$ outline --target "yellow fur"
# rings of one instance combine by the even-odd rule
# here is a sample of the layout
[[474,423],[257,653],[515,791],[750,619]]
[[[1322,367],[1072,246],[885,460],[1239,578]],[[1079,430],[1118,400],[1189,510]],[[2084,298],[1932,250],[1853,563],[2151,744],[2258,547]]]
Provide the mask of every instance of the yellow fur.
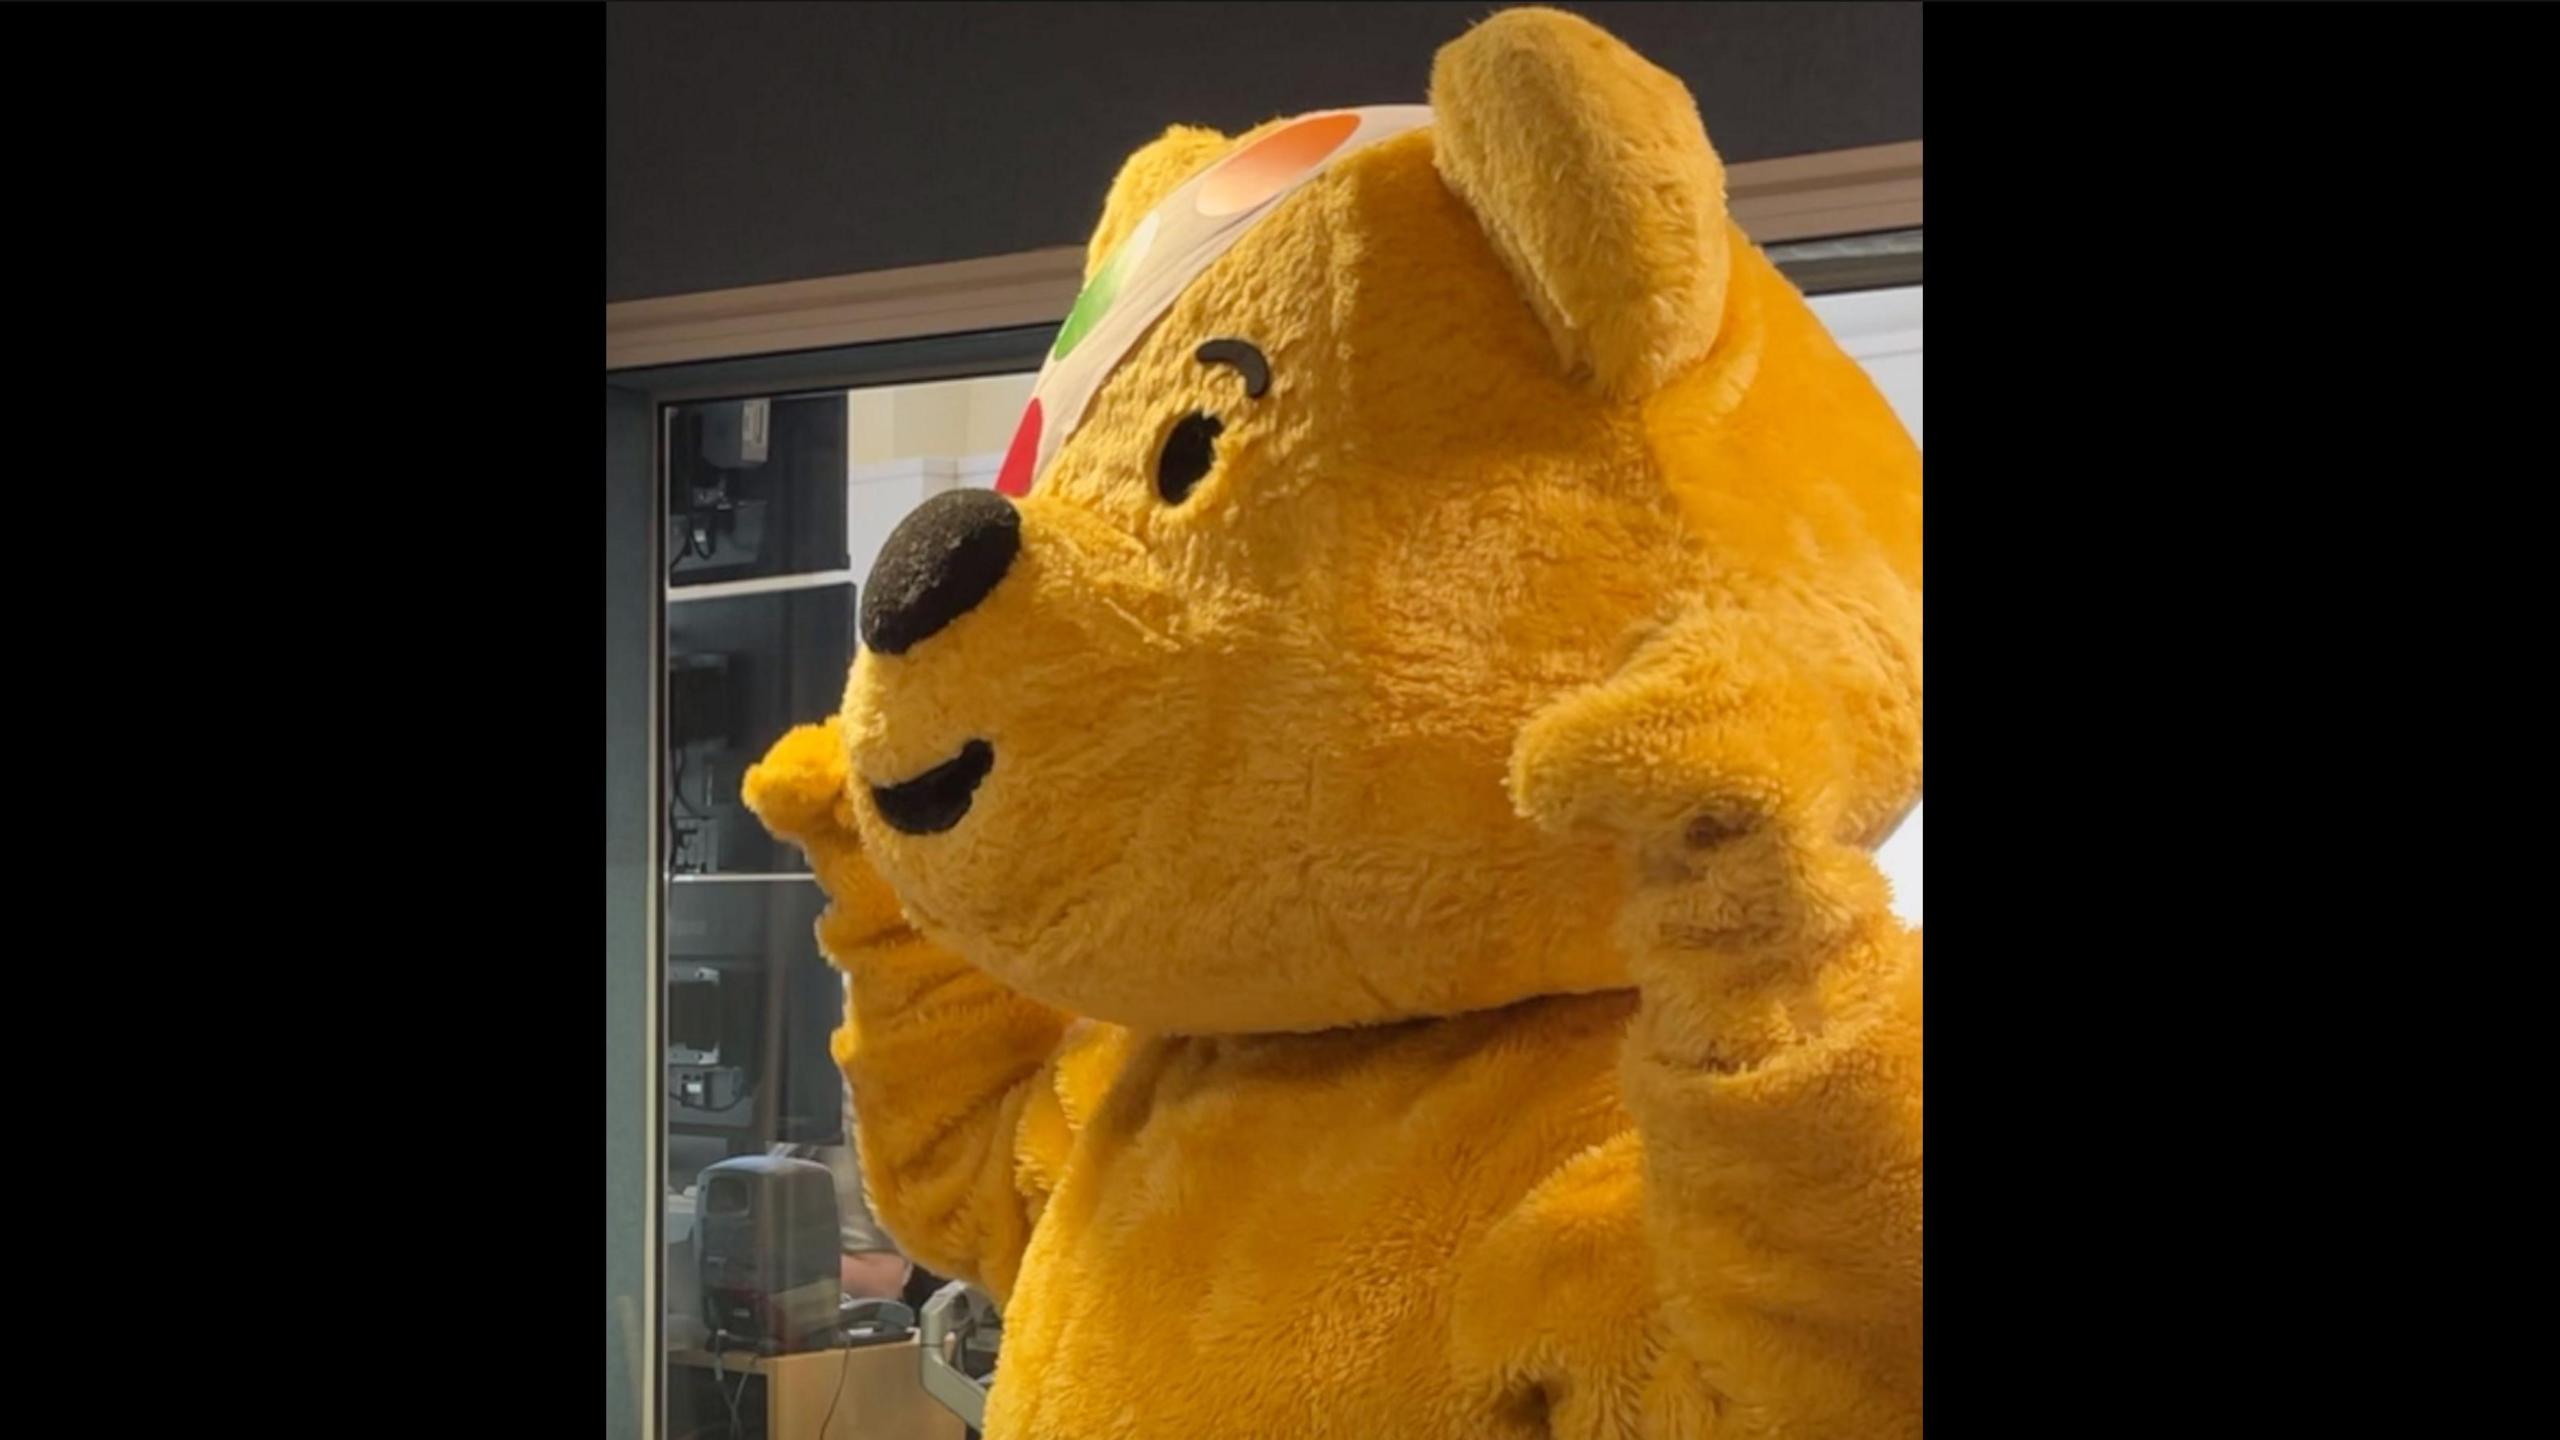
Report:
[[1230,138],[1208,128],[1176,125],[1130,157],[1117,176],[1102,215],[1088,244],[1085,272],[1088,279],[1159,199],[1230,149]]
[[[1583,20],[1515,9],[1449,45],[1433,69],[1436,125],[1352,157],[1290,197],[1199,279],[1116,372],[1021,513],[1021,554],[979,606],[900,656],[861,655],[839,720],[793,733],[747,781],[757,813],[807,850],[834,900],[820,940],[852,979],[838,1055],[857,1097],[863,1159],[884,1223],[928,1267],[980,1279],[1007,1304],[1008,1334],[987,1428],[991,1440],[1104,1436],[1907,1436],[1920,1432],[1920,958],[1865,851],[1920,787],[1920,457],[1880,397],[1722,210],[1720,172],[1685,91]],[[938,835],[888,830],[866,792],[936,766],[976,737],[997,757],[963,821]],[[1094,255],[1231,143],[1179,128],[1132,158],[1105,209]],[[1215,468],[1178,507],[1150,483],[1165,431],[1193,408],[1222,418]],[[1266,396],[1192,357],[1209,337],[1249,338],[1271,358]]]

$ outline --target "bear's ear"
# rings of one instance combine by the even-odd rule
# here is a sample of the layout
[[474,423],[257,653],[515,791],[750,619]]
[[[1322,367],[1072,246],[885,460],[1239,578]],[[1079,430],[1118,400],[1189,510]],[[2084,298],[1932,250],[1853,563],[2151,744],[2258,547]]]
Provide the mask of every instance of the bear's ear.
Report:
[[1150,210],[1191,176],[1204,169],[1231,146],[1229,138],[1212,129],[1177,125],[1133,153],[1123,164],[1111,188],[1100,219],[1088,243],[1083,277],[1089,282],[1112,251]]
[[1505,11],[1440,49],[1432,73],[1436,163],[1446,183],[1468,205],[1551,336],[1566,370],[1621,398],[1649,394],[1706,354],[1722,314],[1729,257],[1723,170],[1685,86],[1585,19],[1551,10],[1528,8]]

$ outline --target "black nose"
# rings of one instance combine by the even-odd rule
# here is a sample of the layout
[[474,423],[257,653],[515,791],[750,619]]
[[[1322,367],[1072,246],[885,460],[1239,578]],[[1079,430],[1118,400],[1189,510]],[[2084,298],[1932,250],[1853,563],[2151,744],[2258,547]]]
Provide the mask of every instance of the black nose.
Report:
[[1008,499],[994,491],[969,488],[944,492],[923,503],[897,526],[880,551],[861,596],[859,626],[863,643],[876,652],[895,655],[928,638],[977,605],[1002,580],[1020,547],[1019,516]]

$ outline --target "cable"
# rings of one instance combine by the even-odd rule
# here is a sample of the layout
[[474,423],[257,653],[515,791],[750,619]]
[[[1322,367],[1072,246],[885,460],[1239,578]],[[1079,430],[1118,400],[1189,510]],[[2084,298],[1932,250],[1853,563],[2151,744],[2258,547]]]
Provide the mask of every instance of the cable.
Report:
[[710,526],[700,520],[696,512],[689,509],[683,517],[682,543],[667,567],[671,577],[686,559],[695,558],[708,562],[714,558],[717,542]]
[[748,1384],[753,1375],[752,1370],[742,1373],[736,1393],[732,1395],[726,1383],[725,1360],[727,1339],[725,1330],[714,1330],[712,1352],[714,1363],[715,1387],[720,1394],[730,1422],[730,1440],[742,1440],[742,1422],[739,1410]]
[[[673,776],[671,786],[671,799],[693,818],[706,821],[713,818],[709,811],[694,804],[684,793],[684,780],[688,747],[680,745],[672,747]],[[706,798],[708,797],[709,779],[706,783]]]
[[825,1440],[848,1374],[853,1347],[850,1334],[839,1332],[839,1340],[844,1343],[843,1358],[840,1363],[839,1378],[817,1432],[818,1440]]
[[692,833],[685,824],[690,808],[683,794],[684,746],[673,746],[672,753],[674,774],[670,790],[670,804],[667,814],[667,851],[671,872],[684,873],[680,868],[686,849],[685,843]]
[[698,558],[707,563],[715,558],[718,543],[715,522],[719,516],[729,513],[734,507],[728,492],[730,472],[716,470],[717,482],[711,489],[714,498],[710,514],[706,516],[700,506],[701,489],[697,486],[683,513],[684,543],[668,566],[670,576],[686,558]]
[[729,1102],[719,1105],[695,1105],[685,1100],[680,1090],[671,1089],[667,1096],[684,1109],[698,1115],[718,1115],[734,1110],[754,1097],[756,1087],[742,1083]]

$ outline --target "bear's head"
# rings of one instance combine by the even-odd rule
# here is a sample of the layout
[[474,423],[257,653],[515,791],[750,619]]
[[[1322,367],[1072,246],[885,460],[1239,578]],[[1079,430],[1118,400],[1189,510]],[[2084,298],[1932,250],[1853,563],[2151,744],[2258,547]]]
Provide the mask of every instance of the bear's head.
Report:
[[1090,244],[1086,287],[1055,348],[998,490],[936,496],[893,536],[872,576],[841,723],[862,846],[920,929],[1035,999],[1138,1028],[1189,1033],[1300,1030],[1454,1012],[1627,984],[1610,925],[1633,874],[1610,835],[1532,820],[1513,761],[1525,729],[1560,699],[1607,685],[1650,634],[1702,612],[1776,640],[1734,649],[1734,665],[1786,665],[1799,710],[1764,722],[1829,726],[1825,782],[1843,833],[1873,842],[1916,797],[1920,781],[1920,455],[1870,382],[1726,214],[1722,172],[1686,90],[1586,21],[1547,10],[1512,10],[1475,28],[1437,56],[1429,109],[1327,112],[1232,137],[1177,127],[1125,163]]

